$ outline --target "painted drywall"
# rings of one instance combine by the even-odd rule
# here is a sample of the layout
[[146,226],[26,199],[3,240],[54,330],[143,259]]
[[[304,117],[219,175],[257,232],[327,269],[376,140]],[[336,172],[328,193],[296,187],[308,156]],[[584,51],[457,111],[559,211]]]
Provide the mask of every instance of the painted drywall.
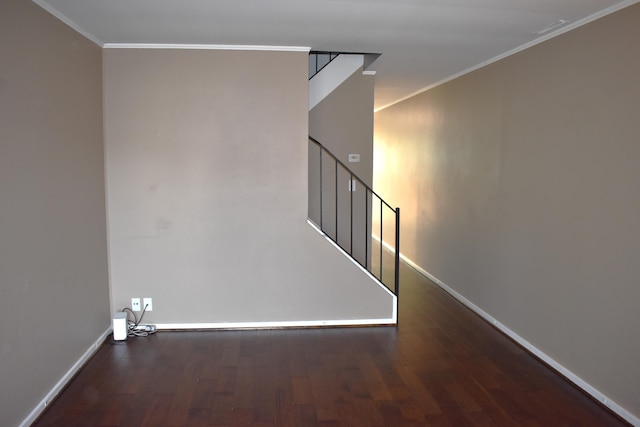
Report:
[[0,361],[0,424],[8,426],[17,425],[26,418],[60,379],[110,325],[102,132],[102,96],[101,49],[29,1],[8,0],[0,2]]
[[[373,161],[373,129],[374,75],[362,74],[361,68],[348,78],[309,112],[309,135],[317,140],[343,163],[368,186],[372,187]],[[362,265],[370,265],[371,205],[367,202],[365,188],[356,181],[355,191],[349,193],[349,181],[353,178],[344,170],[339,167],[338,182],[338,230],[337,240],[343,247],[348,249]],[[324,156],[322,161],[323,171],[320,175],[320,149],[315,143],[309,143],[309,218],[320,226],[320,176],[323,178],[323,229],[335,239],[336,193],[336,182],[335,164],[328,156]],[[349,162],[349,154],[360,154],[360,162]],[[332,66],[332,61],[326,69]]]
[[309,79],[308,91],[309,111],[313,110],[319,103],[323,101],[356,72],[362,72],[364,65],[364,55],[340,54],[336,56],[328,63],[323,62],[328,60],[328,54],[320,54],[320,57],[325,57],[325,59],[320,59],[320,69],[316,73],[314,63],[317,59],[315,54],[309,54],[309,75],[314,77]]
[[398,201],[403,212],[402,251],[406,256],[632,414],[640,417],[640,342],[637,331],[640,326],[638,263],[640,256],[640,143],[640,57],[637,44],[640,36],[640,5],[634,5],[398,104],[375,114],[374,185],[386,196]]
[[[309,135],[318,140],[361,178],[367,185],[372,186],[373,160],[373,106],[375,75],[365,74],[360,70],[349,77],[334,91],[309,112]],[[360,162],[354,163],[348,163],[348,155],[353,153],[360,154]]]
[[153,312],[144,315],[147,321],[162,324],[206,323],[211,324],[391,318],[392,307],[391,297],[307,224],[307,137],[308,133],[307,78],[307,53],[207,50],[104,49],[104,82],[112,309],[129,306],[131,297],[153,297]]

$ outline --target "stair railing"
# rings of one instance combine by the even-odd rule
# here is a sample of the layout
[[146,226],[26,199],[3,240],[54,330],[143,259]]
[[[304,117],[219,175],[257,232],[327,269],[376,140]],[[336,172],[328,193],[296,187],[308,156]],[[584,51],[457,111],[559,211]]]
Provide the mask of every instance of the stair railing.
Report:
[[314,51],[309,52],[309,80],[317,74],[340,54],[336,52]]
[[309,219],[328,237],[393,293],[399,297],[399,254],[400,209],[391,206],[341,161],[319,142],[309,136],[309,166],[310,176]]

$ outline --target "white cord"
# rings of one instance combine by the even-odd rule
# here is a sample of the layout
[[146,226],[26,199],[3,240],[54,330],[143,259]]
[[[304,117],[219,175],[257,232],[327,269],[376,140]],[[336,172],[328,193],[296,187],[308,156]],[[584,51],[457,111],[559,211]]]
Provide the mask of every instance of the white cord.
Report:
[[[133,336],[140,337],[146,337],[153,334],[157,331],[155,325],[140,325],[140,321],[141,322],[147,307],[146,304],[139,319],[138,319],[136,315],[130,308],[126,307],[121,310],[127,314],[127,335],[133,337]],[[133,315],[133,320],[129,320],[129,314]]]

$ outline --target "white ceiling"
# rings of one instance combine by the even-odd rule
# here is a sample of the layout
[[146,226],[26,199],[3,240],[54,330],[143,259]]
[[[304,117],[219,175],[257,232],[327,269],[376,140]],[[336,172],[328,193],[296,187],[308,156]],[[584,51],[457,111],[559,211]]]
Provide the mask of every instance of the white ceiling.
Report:
[[[379,53],[383,55],[369,68],[376,71],[376,105],[378,109],[482,65],[629,5],[639,0],[321,0],[33,0],[38,4],[100,45],[125,43],[242,45],[277,46],[303,46],[318,50]],[[539,36],[536,31],[559,20],[572,21],[558,30]]]

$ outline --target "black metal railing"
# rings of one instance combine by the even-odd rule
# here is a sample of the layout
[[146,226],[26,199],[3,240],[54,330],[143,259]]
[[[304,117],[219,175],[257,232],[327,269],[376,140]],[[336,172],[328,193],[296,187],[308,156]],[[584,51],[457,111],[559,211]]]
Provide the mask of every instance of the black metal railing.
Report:
[[311,51],[309,55],[309,80],[317,74],[332,61],[339,56],[339,53],[335,52],[315,51]]
[[399,241],[400,209],[392,207],[341,161],[319,142],[309,136],[309,219],[319,227],[325,235],[331,239],[356,261],[397,296],[399,296]]

